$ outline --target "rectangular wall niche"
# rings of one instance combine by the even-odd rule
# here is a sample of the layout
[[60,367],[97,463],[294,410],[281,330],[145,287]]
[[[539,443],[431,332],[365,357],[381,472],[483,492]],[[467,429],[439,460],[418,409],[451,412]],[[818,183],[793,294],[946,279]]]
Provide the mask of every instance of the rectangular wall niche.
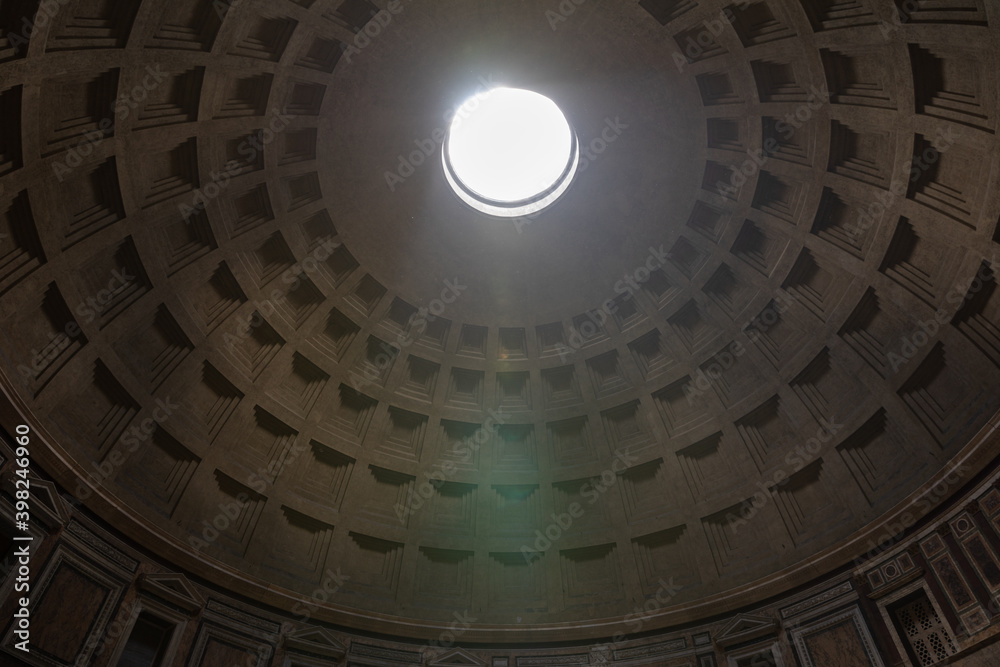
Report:
[[859,608],[855,606],[835,614],[800,624],[790,632],[794,647],[802,667],[822,667],[826,665],[834,665],[874,667],[885,667]]
[[124,665],[139,665],[151,667],[158,667],[162,665],[171,638],[175,628],[174,624],[143,611],[136,620],[123,650],[119,664]]
[[785,667],[780,648],[777,642],[769,644],[758,644],[727,655],[727,667]]
[[912,664],[921,666],[937,664],[958,652],[952,635],[925,591],[922,587],[912,593],[888,606],[885,610],[904,649]]

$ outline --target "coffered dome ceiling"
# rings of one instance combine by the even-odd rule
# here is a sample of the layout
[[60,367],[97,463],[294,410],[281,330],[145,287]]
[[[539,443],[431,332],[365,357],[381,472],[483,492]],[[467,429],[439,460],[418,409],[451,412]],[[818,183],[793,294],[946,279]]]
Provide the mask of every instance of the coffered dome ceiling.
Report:
[[[413,637],[435,636],[462,609],[478,618],[467,639],[524,641],[607,637],[667,581],[678,589],[646,629],[692,621],[780,593],[848,563],[879,537],[888,513],[956,465],[984,466],[982,431],[999,408],[1000,302],[993,273],[998,242],[997,74],[1000,14],[985,0],[897,2],[866,0],[608,0],[585,2],[290,0],[60,1],[36,13],[38,2],[0,0],[0,340],[7,427],[26,419],[36,431],[35,459],[70,492],[149,550],[194,574],[276,607],[291,609],[339,569],[345,581],[313,617],[353,628]],[[536,90],[557,102],[578,134],[587,164],[562,200],[533,219],[502,220],[481,216],[454,197],[441,169],[440,142],[450,114],[467,96],[494,84]]]

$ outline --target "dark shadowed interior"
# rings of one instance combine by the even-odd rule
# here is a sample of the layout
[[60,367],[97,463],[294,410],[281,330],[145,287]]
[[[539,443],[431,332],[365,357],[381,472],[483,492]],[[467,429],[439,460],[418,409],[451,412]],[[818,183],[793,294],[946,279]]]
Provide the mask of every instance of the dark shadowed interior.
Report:
[[[610,665],[867,667],[995,664],[1000,626],[1000,302],[996,274],[1000,235],[1000,153],[997,149],[1000,3],[981,0],[0,0],[0,531],[1,662],[26,665],[323,667],[329,665]],[[472,209],[448,186],[441,156],[447,129],[462,101],[499,85],[536,91],[557,103],[579,139],[580,168],[564,196],[537,215],[501,219]],[[31,535],[30,602],[18,601],[19,536]],[[30,522],[20,524],[16,480],[31,478]],[[31,610],[31,654],[17,648],[20,607]]]

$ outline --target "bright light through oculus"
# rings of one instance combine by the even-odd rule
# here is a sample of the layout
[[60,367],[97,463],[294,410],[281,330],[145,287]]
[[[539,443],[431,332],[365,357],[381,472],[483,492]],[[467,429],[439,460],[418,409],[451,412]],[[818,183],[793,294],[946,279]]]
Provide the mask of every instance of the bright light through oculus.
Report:
[[552,100],[532,91],[508,88],[496,88],[472,97],[461,106],[454,117],[444,149],[445,173],[453,189],[466,203],[487,214],[505,217],[520,216],[539,211],[554,202],[569,187],[579,162],[577,139],[565,117]]

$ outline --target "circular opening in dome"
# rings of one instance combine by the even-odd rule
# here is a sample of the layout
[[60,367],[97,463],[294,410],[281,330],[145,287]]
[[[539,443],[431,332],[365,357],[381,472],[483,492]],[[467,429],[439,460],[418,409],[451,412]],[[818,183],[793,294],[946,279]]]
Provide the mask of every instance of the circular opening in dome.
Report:
[[481,212],[500,217],[515,217],[537,212],[551,205],[569,188],[579,163],[579,150],[576,136],[562,112],[552,100],[532,91],[510,88],[495,88],[474,96],[458,107],[444,145],[443,163],[448,182],[462,200]]

